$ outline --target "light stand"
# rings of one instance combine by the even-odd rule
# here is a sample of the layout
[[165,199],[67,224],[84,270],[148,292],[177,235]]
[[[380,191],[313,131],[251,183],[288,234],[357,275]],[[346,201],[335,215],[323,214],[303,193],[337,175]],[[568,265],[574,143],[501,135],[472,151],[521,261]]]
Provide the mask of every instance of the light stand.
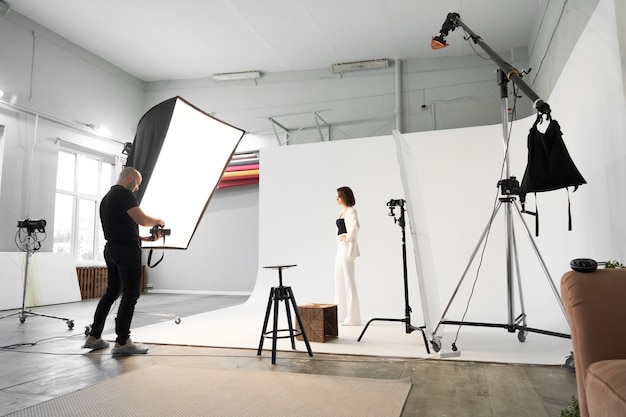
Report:
[[[550,109],[547,103],[543,102],[521,78],[519,71],[506,62],[483,42],[481,38],[468,28],[461,20],[458,13],[449,13],[443,25],[439,35],[433,38],[431,46],[436,49],[447,46],[445,39],[448,33],[460,26],[465,30],[471,40],[482,48],[498,66],[498,82],[501,92],[501,106],[502,130],[505,149],[504,166],[505,178],[499,181],[498,185],[502,194],[471,256],[467,266],[432,334],[431,344],[437,353],[441,348],[440,337],[435,336],[441,325],[446,324],[505,328],[510,333],[518,332],[518,341],[525,342],[528,331],[571,339],[571,335],[527,327],[526,316],[523,299],[519,265],[512,214],[514,208],[521,221],[550,286],[567,321],[567,316],[557,289],[540,254],[529,229],[522,216],[522,212],[517,204],[515,195],[519,194],[520,188],[516,178],[509,176],[508,151],[508,96],[507,83],[511,80],[532,100],[535,107],[539,113],[550,114]],[[485,240],[490,230],[492,224],[498,212],[503,206],[506,225],[505,242],[507,278],[507,299],[508,315],[506,323],[494,323],[455,321],[444,319],[481,245]],[[514,266],[517,277],[521,313],[516,317],[514,311],[514,283],[513,270]],[[456,343],[452,343],[452,350],[457,351]]]
[[23,283],[23,287],[22,306],[20,311],[1,317],[0,319],[18,315],[20,323],[24,323],[26,319],[29,315],[58,319],[65,321],[70,330],[74,328],[74,323],[71,319],[34,312],[26,309],[26,297],[28,278],[29,260],[33,253],[40,249],[40,241],[36,234],[38,232],[45,233],[45,220],[32,220],[28,219],[23,221],[18,221],[18,235],[23,229],[26,234],[25,238],[19,240],[21,244],[20,249],[26,252],[25,257],[25,263]]
[[[412,309],[409,303],[408,275],[407,266],[406,243],[405,220],[405,200],[403,199],[396,200],[392,199],[387,204],[390,211],[388,215],[394,217],[394,223],[397,223],[401,227],[402,233],[402,247],[403,269],[404,286],[405,306],[405,317],[401,319],[395,318],[376,318],[370,319],[356,341],[360,341],[371,323],[375,321],[401,322],[405,324],[405,330],[407,334],[409,334],[416,330],[420,331],[422,334],[427,353],[431,354],[428,343],[424,330],[425,326],[418,327],[411,324],[411,317]],[[399,217],[396,218],[395,207],[398,207],[400,211]]]

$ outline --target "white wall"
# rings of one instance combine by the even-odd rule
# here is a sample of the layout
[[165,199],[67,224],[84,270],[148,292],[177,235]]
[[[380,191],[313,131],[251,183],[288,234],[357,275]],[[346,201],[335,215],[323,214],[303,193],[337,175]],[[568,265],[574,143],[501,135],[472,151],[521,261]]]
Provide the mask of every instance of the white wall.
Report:
[[[28,218],[42,218],[48,221],[48,238],[42,243],[42,251],[51,251],[53,226],[57,152],[61,142],[66,141],[107,153],[121,153],[121,142],[132,140],[136,124],[142,111],[143,83],[104,61],[84,51],[16,13],[0,16],[0,65],[2,69],[0,87],[5,93],[0,104],[0,124],[6,125],[0,191],[0,251],[16,251],[14,240],[17,220]],[[116,134],[118,142],[98,139],[81,128],[79,122],[105,126]]]
[[258,186],[249,186],[229,188],[216,191],[195,233],[187,250],[153,251],[152,265],[164,254],[163,261],[155,267],[147,270],[148,283],[155,292],[205,292],[227,294],[248,294],[254,286],[257,275],[257,258],[259,221],[258,212]]

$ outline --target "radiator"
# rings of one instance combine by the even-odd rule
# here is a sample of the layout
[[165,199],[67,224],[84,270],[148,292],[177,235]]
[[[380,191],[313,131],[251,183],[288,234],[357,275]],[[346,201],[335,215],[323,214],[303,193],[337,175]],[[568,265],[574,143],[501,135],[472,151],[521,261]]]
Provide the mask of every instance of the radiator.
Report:
[[107,271],[106,267],[95,266],[95,267],[76,267],[79,286],[82,298],[83,299],[99,298],[103,295],[106,289],[107,281]]
[[[107,268],[104,266],[91,266],[89,267],[76,267],[78,281],[82,299],[100,298],[105,292],[107,284]],[[146,270],[144,265],[142,268],[141,286],[140,288],[141,292],[145,292]]]

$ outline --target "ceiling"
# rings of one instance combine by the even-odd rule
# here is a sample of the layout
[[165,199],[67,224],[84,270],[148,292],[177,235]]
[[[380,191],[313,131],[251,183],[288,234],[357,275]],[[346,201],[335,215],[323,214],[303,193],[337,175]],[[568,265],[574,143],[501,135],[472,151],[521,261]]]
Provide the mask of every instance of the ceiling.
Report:
[[437,51],[430,50],[430,39],[437,34],[449,12],[458,12],[463,22],[495,51],[501,52],[530,45],[540,23],[548,0],[178,0],[174,1],[152,0],[53,0],[7,0],[13,11],[23,15],[144,81],[204,78],[216,73],[250,71],[276,72],[326,68],[336,63],[385,58],[400,59],[473,54],[459,29],[448,36],[449,48]]

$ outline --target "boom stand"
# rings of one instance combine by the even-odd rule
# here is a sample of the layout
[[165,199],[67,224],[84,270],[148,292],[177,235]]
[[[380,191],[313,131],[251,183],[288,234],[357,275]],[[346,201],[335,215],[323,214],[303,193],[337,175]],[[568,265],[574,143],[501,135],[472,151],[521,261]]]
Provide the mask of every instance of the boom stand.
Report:
[[[527,327],[521,288],[521,282],[515,237],[511,213],[513,207],[520,218],[543,270],[566,320],[567,316],[558,292],[528,228],[522,216],[514,195],[519,188],[515,177],[509,177],[508,154],[508,128],[507,124],[508,102],[507,81],[512,81],[525,93],[540,114],[550,114],[550,108],[522,79],[518,70],[506,62],[496,53],[462,21],[458,13],[448,13],[439,35],[433,38],[431,45],[434,49],[447,46],[445,39],[449,32],[454,30],[458,27],[462,27],[467,35],[466,40],[470,40],[481,47],[499,67],[499,84],[501,88],[501,109],[503,138],[505,147],[504,170],[506,175],[498,184],[501,188],[503,196],[496,206],[489,221],[451,298],[442,315],[439,323],[433,331],[431,342],[435,351],[439,351],[441,347],[440,339],[435,336],[441,324],[449,324],[494,327],[502,327],[513,333],[519,329],[518,338],[520,342],[525,341],[527,332],[534,332],[571,339],[570,335]],[[506,251],[508,320],[505,324],[491,323],[481,323],[458,321],[451,321],[444,318],[481,244],[485,239],[496,215],[504,203],[505,210],[506,232],[505,243]],[[521,310],[520,316],[514,317],[514,300],[513,263],[515,263]],[[453,342],[452,349],[457,350]]]
[[[418,327],[411,324],[411,316],[412,310],[409,304],[408,275],[407,270],[406,240],[405,223],[405,200],[392,200],[386,204],[390,207],[390,211],[389,215],[394,217],[394,222],[399,224],[402,230],[402,245],[403,267],[404,286],[405,306],[405,317],[401,319],[393,318],[376,318],[370,319],[356,341],[360,341],[371,323],[375,321],[379,321],[400,322],[405,323],[405,330],[407,334],[409,334],[416,330],[420,331],[422,334],[426,350],[430,355],[430,351],[428,343],[424,330],[425,326]],[[400,214],[399,218],[395,217],[394,206],[400,206]]]
[[[505,147],[505,166],[506,178],[498,182],[502,194],[481,237],[472,254],[469,262],[445,309],[438,324],[434,329],[431,341],[434,350],[438,352],[441,348],[440,338],[435,336],[440,326],[444,324],[492,327],[499,327],[504,328],[511,333],[518,331],[518,340],[523,343],[526,339],[527,332],[533,332],[570,339],[570,335],[527,327],[523,298],[518,258],[512,214],[513,208],[518,215],[530,240],[531,244],[562,311],[567,320],[566,314],[557,289],[540,254],[529,229],[521,215],[521,211],[516,202],[515,192],[519,190],[519,184],[515,177],[509,177],[508,154],[507,146],[508,142],[508,126],[507,122],[508,104],[507,80],[503,71],[499,69],[499,84],[501,88],[501,103],[503,136]],[[507,295],[508,317],[507,323],[492,323],[455,321],[444,319],[468,271],[471,264],[481,245],[485,241],[495,217],[503,206],[506,225],[505,242],[507,278]],[[515,265],[521,312],[516,318],[514,312],[514,288],[513,269]],[[453,342],[452,350],[457,351],[456,346]]]
[[24,323],[27,316],[31,315],[35,316],[39,316],[57,319],[65,321],[70,330],[74,328],[74,323],[71,319],[34,312],[26,309],[25,305],[26,303],[26,297],[28,276],[29,262],[31,256],[38,249],[38,243],[33,231],[28,229],[25,245],[25,266],[24,270],[22,306],[20,311],[6,316],[0,317],[0,319],[18,315],[20,323]]

